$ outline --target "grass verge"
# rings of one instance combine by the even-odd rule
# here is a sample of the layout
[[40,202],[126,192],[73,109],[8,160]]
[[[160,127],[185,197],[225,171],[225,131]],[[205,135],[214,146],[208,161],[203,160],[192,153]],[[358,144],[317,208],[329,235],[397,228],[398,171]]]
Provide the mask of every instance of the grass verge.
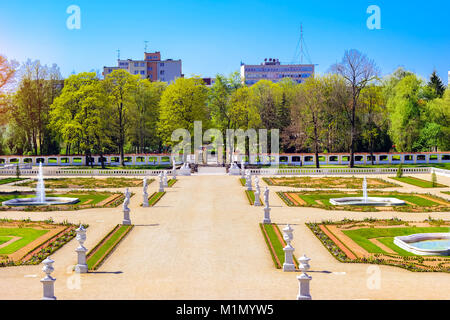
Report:
[[100,241],[87,255],[87,264],[89,270],[97,270],[106,259],[113,251],[117,246],[131,230],[134,226],[117,225],[111,232],[107,234],[105,238]]
[[442,184],[436,183],[433,187],[433,183],[430,181],[425,180],[414,177],[411,177],[405,176],[403,177],[390,177],[390,179],[391,179],[409,184],[423,188],[438,188],[449,187],[447,186]]

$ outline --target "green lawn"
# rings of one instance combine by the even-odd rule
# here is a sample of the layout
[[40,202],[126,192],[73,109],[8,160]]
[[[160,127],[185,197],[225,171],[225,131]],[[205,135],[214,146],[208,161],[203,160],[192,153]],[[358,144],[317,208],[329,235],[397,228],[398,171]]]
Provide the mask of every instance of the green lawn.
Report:
[[[61,194],[46,193],[46,197],[66,197],[77,198],[81,201],[74,205],[76,206],[85,204],[87,205],[96,205],[102,201],[113,195],[113,193],[103,192],[97,192],[91,191],[93,192],[72,192]],[[33,194],[26,195],[14,194],[4,194],[0,196],[0,203],[4,201],[13,199],[18,198],[33,198],[36,196]]]
[[364,228],[352,230],[343,230],[342,232],[363,248],[370,253],[387,253],[368,240],[374,238],[380,238],[379,241],[385,244],[401,255],[413,255],[402,250],[393,244],[393,237],[400,236],[404,236],[417,233],[438,233],[449,232],[449,227],[404,227],[400,228]]
[[5,247],[0,249],[0,254],[8,255],[13,253],[40,237],[48,232],[48,230],[40,230],[29,228],[0,228],[0,237],[11,237],[13,236],[22,238],[18,240]]
[[[363,178],[353,176],[349,177],[282,177],[262,178],[269,185],[282,186],[286,186],[298,188],[332,188],[361,189],[363,182]],[[367,178],[367,182],[368,188],[375,189],[396,187],[400,185],[378,178]]]
[[276,255],[282,266],[285,260],[283,248],[282,244],[281,244],[279,239],[272,226],[273,225],[267,224],[263,224],[263,227],[267,234],[271,243],[273,245]]
[[114,231],[111,237],[98,248],[96,250],[87,260],[88,269],[91,270],[96,269],[98,266],[118,243],[119,243],[123,235],[133,226],[126,226],[122,225]]
[[149,202],[149,206],[153,206],[163,197],[166,192],[155,192],[151,197],[150,195]]
[[26,180],[25,178],[2,178],[4,179],[0,179],[0,185],[1,185],[14,182]]
[[[110,177],[102,179],[90,178],[79,178],[53,178],[45,179],[45,187],[50,189],[71,188],[88,188],[92,189],[101,188],[112,188],[133,187],[137,187],[142,186],[143,180],[135,178]],[[26,182],[20,183],[19,186],[23,186],[36,187],[36,180],[32,180]],[[155,179],[148,179],[148,184],[152,183]]]
[[[362,194],[347,194],[343,193],[341,194],[337,193],[329,194],[316,194],[313,193],[309,194],[298,194],[298,196],[304,200],[307,204],[312,205],[317,205],[316,200],[320,200],[326,205],[333,205],[328,201],[332,198],[353,197],[357,196],[358,197],[362,197]],[[399,194],[385,195],[373,194],[374,197],[380,196],[387,197],[393,197],[413,203],[418,206],[427,207],[439,205],[439,204],[433,201],[416,196],[417,195]],[[406,204],[407,207],[409,204]],[[371,196],[369,193],[369,197]]]
[[7,242],[12,239],[12,237],[0,236],[0,245],[1,245]]
[[[405,176],[406,177],[389,177],[392,179],[409,184],[424,188],[433,188],[433,185],[431,181],[429,181],[413,177],[409,177]],[[436,183],[436,186],[434,187],[447,187],[447,186],[442,184]]]
[[17,198],[31,198],[36,196],[34,195],[29,195],[11,194],[3,194],[5,195],[0,195],[0,202],[1,202]]
[[109,193],[103,193],[87,194],[70,193],[66,194],[47,194],[47,196],[52,197],[68,197],[77,198],[81,201],[76,204],[78,205],[82,205],[91,200],[93,200],[88,203],[90,205],[95,205],[111,196],[111,194]]

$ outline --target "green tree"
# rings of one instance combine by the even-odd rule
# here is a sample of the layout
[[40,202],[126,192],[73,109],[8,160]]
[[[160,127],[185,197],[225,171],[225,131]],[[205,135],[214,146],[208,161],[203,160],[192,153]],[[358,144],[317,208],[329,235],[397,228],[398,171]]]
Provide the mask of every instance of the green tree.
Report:
[[316,168],[320,168],[319,159],[319,153],[321,150],[327,127],[325,120],[326,106],[326,98],[324,85],[324,81],[319,77],[314,78],[309,78],[302,84],[298,86],[298,90],[292,106],[292,125],[291,130],[296,132],[295,138],[296,136],[297,145],[304,148],[311,148],[315,154],[315,158]]
[[433,89],[438,97],[442,98],[446,88],[441,79],[437,74],[436,70],[434,70],[430,77],[430,79],[428,83],[428,86]]
[[201,79],[197,77],[192,78],[179,78],[173,83],[168,86],[162,95],[160,103],[160,115],[158,125],[158,132],[163,143],[168,146],[172,146],[177,143],[171,140],[172,133],[177,129],[181,128],[188,130],[193,138],[194,121],[202,121],[203,128],[207,128],[209,124],[209,113],[207,108],[208,90]]
[[139,81],[141,79],[139,75],[132,75],[124,70],[115,70],[108,75],[107,75],[103,83],[105,86],[106,91],[109,98],[111,111],[110,122],[113,135],[112,140],[117,147],[119,152],[122,166],[125,166],[124,155],[124,147],[126,143],[127,131],[129,127],[129,112],[135,102],[133,98]]
[[51,140],[52,140],[51,130],[48,126],[50,106],[55,98],[60,94],[62,81],[59,69],[56,65],[49,67],[41,65],[39,61],[34,61],[28,60],[20,69],[21,79],[16,92],[11,102],[12,106],[10,115],[14,124],[13,128],[20,129],[18,133],[24,133],[25,137],[32,149],[33,154],[58,153],[60,148],[55,147]]
[[414,75],[408,75],[398,82],[396,86],[393,88],[393,92],[387,103],[387,107],[390,114],[390,128],[389,132],[397,150],[408,152],[417,151],[418,147],[416,143],[419,139],[422,126],[423,126],[422,115],[425,103],[421,98],[421,94],[422,82]]
[[78,145],[84,153],[86,157],[86,163],[92,165],[91,157],[93,153],[98,153],[102,156],[103,150],[109,142],[107,135],[108,102],[105,90],[95,72],[90,73],[82,73],[70,76],[66,81],[67,85],[64,88],[61,95],[56,99],[52,105],[51,116],[51,124],[60,134],[62,138],[67,144]]
[[385,125],[385,120],[387,115],[385,106],[383,102],[382,87],[373,85],[371,85],[362,90],[361,95],[361,128],[361,135],[364,141],[361,142],[367,142],[367,147],[370,153],[372,165],[374,163],[374,152],[376,143],[382,133],[383,128]]
[[439,149],[443,151],[450,150],[450,89],[447,89],[441,98],[437,98],[427,102],[425,106],[424,117],[425,124],[421,131],[418,143],[424,151],[435,151]]
[[349,166],[354,168],[354,158],[356,135],[356,111],[359,101],[360,93],[369,83],[377,78],[379,71],[374,61],[367,58],[367,56],[356,50],[350,50],[345,52],[344,56],[341,62],[333,65],[331,69],[337,74],[341,75],[346,80],[349,87],[350,87],[352,99],[350,107],[351,111],[350,116],[351,131],[350,132],[350,161]]
[[155,150],[160,148],[160,140],[157,134],[157,123],[159,120],[159,103],[162,95],[167,85],[163,82],[151,82],[147,80],[139,80],[134,93],[134,102],[130,108],[130,124],[128,132],[129,140],[138,153],[144,153],[147,151]]

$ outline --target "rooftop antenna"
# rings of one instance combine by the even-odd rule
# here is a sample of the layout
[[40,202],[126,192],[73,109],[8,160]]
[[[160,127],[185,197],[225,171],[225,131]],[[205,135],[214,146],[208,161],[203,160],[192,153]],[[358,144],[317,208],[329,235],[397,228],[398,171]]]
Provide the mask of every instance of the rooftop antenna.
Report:
[[147,50],[149,41],[144,41],[145,45],[144,53],[147,53]]
[[118,56],[118,60],[120,60],[120,49],[118,49],[117,52]]
[[[303,64],[304,59],[305,55],[311,65],[312,64],[307,47],[304,38],[303,29],[303,25],[301,22],[300,31],[300,37],[295,50],[294,56],[291,63],[294,64],[298,61],[297,59],[299,53],[300,55],[300,64]],[[299,50],[300,52],[297,51]]]
[[301,57],[300,61],[302,65],[303,63],[303,58],[304,54],[303,47],[303,27],[301,22],[301,29],[300,44],[301,45],[300,50]]

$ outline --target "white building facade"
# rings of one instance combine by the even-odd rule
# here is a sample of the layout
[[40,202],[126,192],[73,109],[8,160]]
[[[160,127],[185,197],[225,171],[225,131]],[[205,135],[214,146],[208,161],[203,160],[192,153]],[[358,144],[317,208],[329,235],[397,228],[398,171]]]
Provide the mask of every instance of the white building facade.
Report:
[[242,62],[240,72],[243,83],[250,86],[256,83],[260,80],[268,80],[274,82],[278,82],[285,78],[289,78],[298,83],[303,83],[308,78],[314,75],[315,67],[313,64],[281,64],[278,59],[265,59],[265,61],[259,65],[247,65]]

